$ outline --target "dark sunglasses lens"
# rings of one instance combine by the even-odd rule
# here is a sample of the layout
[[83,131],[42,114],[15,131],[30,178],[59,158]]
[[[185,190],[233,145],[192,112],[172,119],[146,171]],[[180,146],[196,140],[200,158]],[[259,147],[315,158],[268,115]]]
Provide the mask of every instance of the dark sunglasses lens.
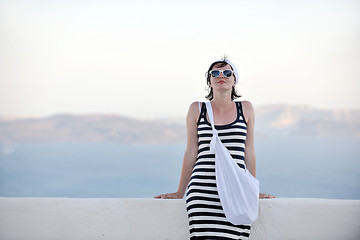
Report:
[[214,77],[218,77],[220,75],[220,71],[216,70],[212,70],[214,71],[211,71],[211,76]]
[[232,75],[232,71],[228,70],[225,70],[223,73],[225,77],[231,77]]

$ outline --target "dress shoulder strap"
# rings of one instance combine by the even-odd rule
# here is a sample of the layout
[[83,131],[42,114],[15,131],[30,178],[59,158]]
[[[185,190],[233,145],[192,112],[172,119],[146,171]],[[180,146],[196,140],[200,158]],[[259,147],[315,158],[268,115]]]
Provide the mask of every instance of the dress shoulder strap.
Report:
[[202,118],[204,118],[204,115],[206,110],[205,103],[203,102],[198,102],[199,109],[199,113],[198,122],[196,123],[200,124]]
[[243,107],[243,106],[241,101],[236,102],[238,103],[239,109],[239,114],[245,124],[246,126],[247,124],[244,114]]

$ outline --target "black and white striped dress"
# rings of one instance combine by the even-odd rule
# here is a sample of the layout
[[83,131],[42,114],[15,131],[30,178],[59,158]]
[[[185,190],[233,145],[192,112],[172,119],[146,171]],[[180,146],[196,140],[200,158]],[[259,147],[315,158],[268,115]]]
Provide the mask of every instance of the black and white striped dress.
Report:
[[[191,240],[200,239],[248,239],[250,232],[251,225],[234,225],[227,221],[222,208],[218,194],[215,177],[215,155],[209,153],[210,147],[210,143],[212,136],[212,130],[211,125],[206,117],[206,107],[203,102],[201,109],[198,124],[198,155],[186,192],[186,204],[189,222],[189,227]],[[242,169],[245,165],[245,144],[247,128],[244,116],[242,112],[242,106],[241,102],[235,102],[237,107],[238,113],[235,121],[226,125],[215,125],[221,140],[228,150],[233,158]]]

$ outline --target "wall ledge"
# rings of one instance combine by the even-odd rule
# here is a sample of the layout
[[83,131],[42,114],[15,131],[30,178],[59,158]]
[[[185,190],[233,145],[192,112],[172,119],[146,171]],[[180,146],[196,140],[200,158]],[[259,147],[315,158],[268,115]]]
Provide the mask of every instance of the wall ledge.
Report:
[[[0,239],[13,240],[34,240],[71,239],[82,240],[101,239],[152,240],[160,240],[164,239],[179,240],[189,239],[187,216],[185,203],[185,199],[170,199],[126,198],[122,199],[108,198],[0,198]],[[252,226],[250,239],[263,240],[330,239],[360,239],[360,200],[348,200],[305,198],[278,198],[274,199],[260,199],[259,218]]]

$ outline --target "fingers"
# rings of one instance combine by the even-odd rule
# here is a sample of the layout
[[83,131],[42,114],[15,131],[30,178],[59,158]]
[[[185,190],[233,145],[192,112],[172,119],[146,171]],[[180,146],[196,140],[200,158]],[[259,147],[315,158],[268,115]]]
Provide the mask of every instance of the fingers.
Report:
[[153,198],[169,199],[179,199],[183,197],[179,194],[177,193],[179,192],[175,192],[173,193],[169,193],[161,194]]
[[157,196],[156,196],[153,198],[157,198],[164,199],[171,198],[168,193],[164,194],[161,194]]
[[174,193],[167,193],[163,195],[162,198],[163,199],[175,199],[176,197]]
[[275,198],[277,197],[270,194],[260,193],[260,194],[259,198],[262,199],[267,198],[270,199]]

